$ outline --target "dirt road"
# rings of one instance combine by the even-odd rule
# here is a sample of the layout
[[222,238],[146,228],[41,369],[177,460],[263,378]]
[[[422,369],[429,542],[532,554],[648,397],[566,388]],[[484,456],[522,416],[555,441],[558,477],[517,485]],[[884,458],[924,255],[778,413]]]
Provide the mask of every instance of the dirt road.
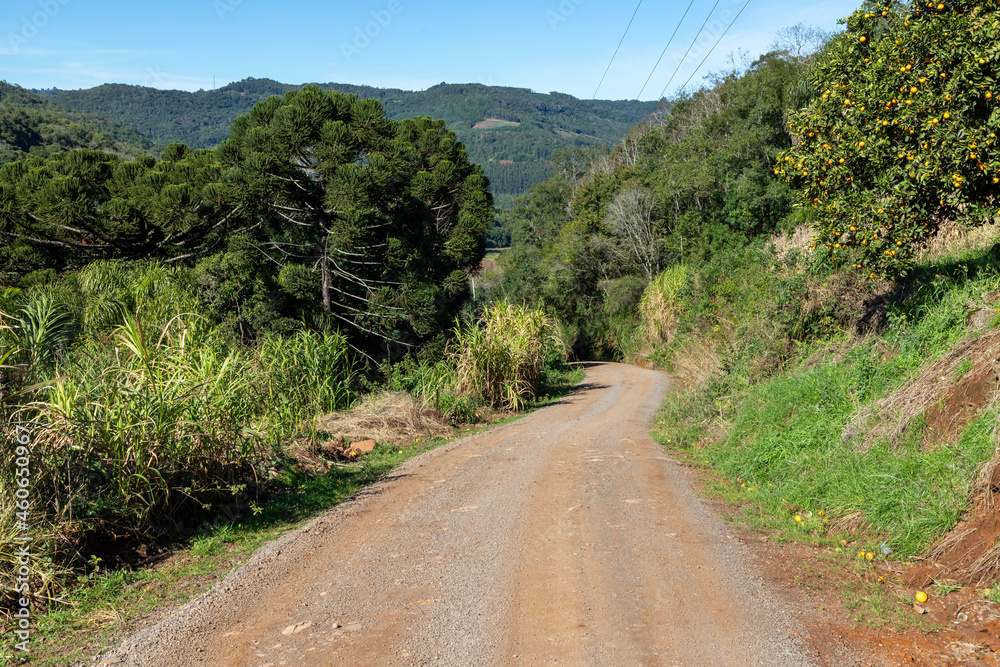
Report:
[[812,661],[793,639],[792,619],[750,569],[748,555],[690,490],[682,470],[648,437],[648,424],[666,389],[666,378],[658,373],[616,364],[591,364],[585,384],[559,403],[505,426],[454,443],[407,462],[394,476],[307,526],[267,547],[210,592],[151,629],[132,638],[104,660],[117,665],[169,666],[386,665],[808,665]]

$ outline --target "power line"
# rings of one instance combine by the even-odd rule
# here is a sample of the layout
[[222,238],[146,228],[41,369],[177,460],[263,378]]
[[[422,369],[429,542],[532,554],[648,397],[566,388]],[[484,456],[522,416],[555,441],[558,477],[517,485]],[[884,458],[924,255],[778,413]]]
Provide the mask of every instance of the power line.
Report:
[[736,16],[719,38],[696,68],[681,87],[682,91],[704,64],[708,58],[738,19],[739,17],[750,3],[751,0],[747,0]]
[[669,48],[680,27],[694,3],[694,0],[691,1],[674,30],[658,60],[657,61],[639,93],[635,98],[638,102],[639,98],[655,72],[663,57]]
[[691,50],[694,46],[718,5],[720,0],[716,0],[716,1],[702,25],[691,44],[678,63],[678,64],[664,88],[663,94],[662,92],[659,98],[662,98],[667,89],[680,69]]
[[641,6],[643,0],[639,0],[638,4],[613,55],[609,64],[597,87],[593,96],[593,100],[597,98],[597,94],[613,63],[635,18]]

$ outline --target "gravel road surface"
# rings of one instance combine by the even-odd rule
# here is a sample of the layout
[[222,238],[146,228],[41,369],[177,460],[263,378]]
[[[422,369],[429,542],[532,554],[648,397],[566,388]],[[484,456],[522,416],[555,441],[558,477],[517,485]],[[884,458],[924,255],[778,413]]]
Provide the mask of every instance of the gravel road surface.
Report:
[[102,658],[108,664],[149,667],[198,666],[577,665],[789,666],[814,664],[795,639],[792,616],[754,573],[749,554],[693,493],[683,471],[648,435],[648,424],[666,392],[667,379],[659,373],[619,364],[590,364],[585,383],[560,402],[517,421],[450,444],[407,462],[388,478],[305,527],[272,543],[210,591]]

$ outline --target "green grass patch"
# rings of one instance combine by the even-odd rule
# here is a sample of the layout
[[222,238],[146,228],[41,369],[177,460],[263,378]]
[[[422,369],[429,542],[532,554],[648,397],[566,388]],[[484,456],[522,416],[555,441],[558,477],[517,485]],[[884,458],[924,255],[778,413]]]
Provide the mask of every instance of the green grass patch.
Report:
[[[887,324],[879,335],[859,338],[837,333],[797,342],[782,370],[762,377],[754,376],[756,348],[751,344],[735,349],[722,368],[705,386],[672,394],[663,407],[655,434],[666,447],[686,452],[695,460],[718,470],[727,482],[723,496],[742,505],[741,518],[751,527],[772,532],[777,538],[820,544],[847,538],[860,541],[864,549],[902,559],[922,553],[956,523],[969,501],[970,487],[981,464],[990,459],[995,450],[996,413],[982,412],[953,443],[928,447],[923,416],[917,415],[899,437],[866,438],[866,427],[857,428],[859,412],[912,382],[932,362],[943,357],[970,334],[968,313],[990,307],[986,296],[1000,288],[1000,272],[991,254],[979,249],[918,269],[919,281],[901,289],[887,309]],[[753,341],[773,318],[732,324],[743,341]],[[959,363],[955,375],[962,377],[972,366]],[[769,303],[781,303],[773,293]]]

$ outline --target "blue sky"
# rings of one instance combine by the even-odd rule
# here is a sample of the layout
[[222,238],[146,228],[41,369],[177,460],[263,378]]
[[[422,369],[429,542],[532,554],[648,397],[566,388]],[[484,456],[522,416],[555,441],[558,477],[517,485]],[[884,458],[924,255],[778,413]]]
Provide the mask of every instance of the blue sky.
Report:
[[[518,86],[542,92],[559,91],[583,98],[591,98],[637,4],[637,0],[509,0],[505,2],[466,0],[356,0],[352,2],[289,0],[280,3],[261,0],[5,0],[0,23],[0,78],[30,88],[86,88],[110,82],[192,90],[222,85],[251,76],[290,83],[339,82],[418,90],[442,82]],[[692,81],[693,87],[706,72],[726,67],[730,55],[741,50],[753,57],[765,51],[780,28],[802,23],[828,30],[861,4],[859,0],[826,0],[808,3],[791,0],[753,0],[720,42],[719,37],[744,5],[744,0],[719,0],[699,41],[694,41],[714,2],[695,2],[640,99],[657,99],[676,70],[668,95],[689,77],[716,41],[718,45]],[[597,97],[607,99],[636,98],[689,3],[645,0]],[[695,43],[685,62],[679,59]]]

